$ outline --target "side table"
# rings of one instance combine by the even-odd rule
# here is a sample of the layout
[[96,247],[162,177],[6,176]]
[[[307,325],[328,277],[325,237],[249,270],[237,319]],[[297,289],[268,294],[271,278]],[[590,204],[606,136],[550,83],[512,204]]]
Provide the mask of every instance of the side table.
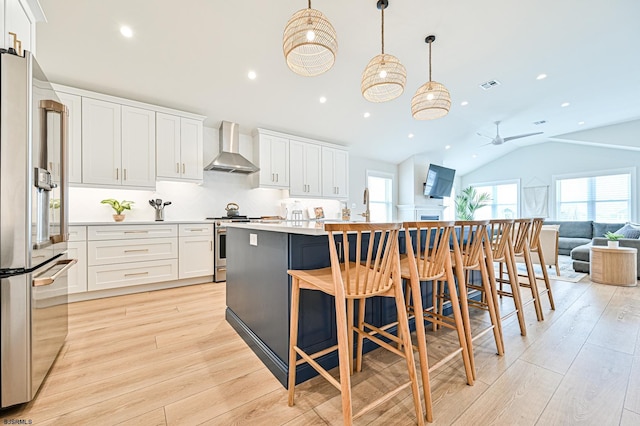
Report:
[[624,286],[637,286],[637,249],[626,247],[611,248],[604,246],[591,246],[590,266],[591,270],[591,280],[596,283]]

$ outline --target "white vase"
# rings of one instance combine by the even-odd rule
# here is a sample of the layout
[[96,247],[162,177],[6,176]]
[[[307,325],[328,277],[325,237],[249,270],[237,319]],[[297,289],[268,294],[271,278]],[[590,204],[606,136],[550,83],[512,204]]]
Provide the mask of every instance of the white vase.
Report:
[[611,248],[618,248],[619,246],[619,241],[615,241],[609,240],[608,243],[608,247]]

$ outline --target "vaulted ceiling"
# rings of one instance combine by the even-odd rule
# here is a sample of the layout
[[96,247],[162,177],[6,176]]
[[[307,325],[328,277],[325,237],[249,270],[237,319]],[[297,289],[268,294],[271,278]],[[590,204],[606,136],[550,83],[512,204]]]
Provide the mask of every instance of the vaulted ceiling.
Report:
[[[374,0],[314,0],[311,5],[325,14],[337,31],[339,48],[335,66],[323,75],[307,78],[296,75],[285,64],[282,49],[282,31],[293,12],[308,7],[305,0],[270,1],[256,0],[109,0],[40,0],[48,21],[37,26],[37,57],[51,81],[207,115],[206,126],[217,127],[222,119],[239,122],[243,134],[262,127],[347,145],[353,154],[397,163],[416,153],[433,152],[462,174],[523,144],[537,143],[563,135],[640,119],[640,56],[638,52],[640,4],[637,0],[613,0],[609,2],[590,0],[513,0],[461,1],[390,0],[385,16],[385,51],[398,57],[408,71],[405,93],[393,101],[376,105],[365,100],[360,93],[360,79],[367,62],[380,51],[380,13]],[[452,96],[452,109],[446,117],[431,121],[417,121],[411,117],[410,101],[417,88],[428,80],[428,48],[423,39],[431,33],[438,37],[433,45],[433,79],[446,85]],[[484,145],[490,141],[476,134],[495,135],[494,121],[501,121],[501,136],[542,131],[543,135],[511,141],[501,146]],[[130,25],[135,35],[128,39],[119,34],[120,25]],[[483,91],[481,82],[497,80],[501,85]],[[625,141],[630,149],[640,148],[640,137]],[[600,134],[597,143],[614,145],[618,142]],[[586,137],[561,137],[565,142],[582,143]],[[251,69],[258,75],[254,81],[246,77]],[[321,96],[328,98],[325,104],[318,102]],[[536,80],[544,72],[546,79]]]

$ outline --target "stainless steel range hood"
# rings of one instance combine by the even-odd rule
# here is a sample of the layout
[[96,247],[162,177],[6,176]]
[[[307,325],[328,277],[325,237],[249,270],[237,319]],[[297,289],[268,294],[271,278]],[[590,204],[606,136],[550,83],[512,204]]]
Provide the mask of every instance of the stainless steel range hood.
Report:
[[261,170],[239,153],[239,124],[226,121],[222,121],[219,131],[219,141],[220,153],[211,163],[204,168],[204,170],[211,170],[249,174]]

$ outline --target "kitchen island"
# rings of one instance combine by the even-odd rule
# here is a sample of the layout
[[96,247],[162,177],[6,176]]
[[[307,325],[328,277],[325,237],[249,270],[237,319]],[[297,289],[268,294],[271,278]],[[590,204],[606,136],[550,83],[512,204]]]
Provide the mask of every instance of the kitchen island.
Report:
[[[287,269],[316,269],[330,266],[328,243],[328,235],[321,222],[308,221],[294,222],[285,221],[274,223],[233,223],[227,226],[227,300],[226,319],[283,385],[287,386],[291,278],[287,274]],[[309,354],[337,344],[334,301],[332,297],[317,291],[301,291],[298,345]],[[394,299],[379,297],[367,299],[367,322],[376,325],[383,325],[394,321],[396,316]],[[319,374],[307,364],[297,366],[296,379],[299,383]],[[338,365],[337,353],[333,352],[319,358],[318,362],[328,370]],[[366,340],[364,350],[369,352],[378,346]]]

